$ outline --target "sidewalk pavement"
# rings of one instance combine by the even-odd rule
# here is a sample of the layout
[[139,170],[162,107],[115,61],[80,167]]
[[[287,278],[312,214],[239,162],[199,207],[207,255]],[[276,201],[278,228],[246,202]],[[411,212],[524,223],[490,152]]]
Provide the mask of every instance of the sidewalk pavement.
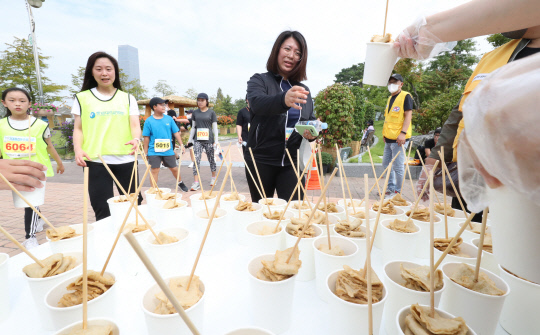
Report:
[[[40,208],[44,216],[55,226],[61,226],[82,222],[83,198],[83,169],[74,163],[65,163],[66,172],[62,175],[57,175],[49,179],[46,190],[46,202]],[[12,191],[0,191],[0,209],[2,217],[1,225],[20,242],[25,241],[24,222],[24,210],[20,208],[13,208]],[[232,167],[232,175],[238,191],[250,200],[250,196],[244,167]],[[348,178],[349,187],[353,198],[364,198],[364,178]],[[175,189],[175,176],[166,169],[162,169],[159,175],[158,186]],[[343,197],[339,176],[335,176],[329,188],[330,201],[336,202]],[[0,252],[7,253],[12,257],[21,251],[4,236],[0,235]],[[181,175],[184,182],[189,188],[193,180],[192,170],[186,166],[191,161],[186,152],[181,169]],[[204,189],[209,190],[210,173],[207,161],[206,164],[201,163],[200,171]],[[244,166],[240,155],[233,142],[232,151],[233,166]],[[403,196],[410,201],[414,199],[410,183],[405,183],[403,191]],[[320,190],[308,191],[308,198],[314,202],[318,200]],[[40,244],[46,243],[45,232],[48,226],[44,226],[44,231],[36,235]],[[95,217],[89,203],[88,215],[89,223],[95,222]],[[370,194],[371,204],[377,199],[377,186]],[[141,178],[147,168],[140,161],[139,168]],[[223,170],[219,178],[216,189],[221,186],[225,170]],[[189,202],[189,196],[197,192],[188,192],[183,195],[183,199]],[[148,189],[150,185],[148,179],[144,184],[142,190]],[[375,179],[370,177],[369,182],[370,187],[374,185]],[[325,175],[326,182],[330,175]],[[379,182],[382,190],[383,181]],[[345,186],[345,190],[348,198],[348,192]],[[222,147],[226,151],[226,144]],[[227,184],[226,191],[230,191]],[[424,205],[428,204],[420,202]]]

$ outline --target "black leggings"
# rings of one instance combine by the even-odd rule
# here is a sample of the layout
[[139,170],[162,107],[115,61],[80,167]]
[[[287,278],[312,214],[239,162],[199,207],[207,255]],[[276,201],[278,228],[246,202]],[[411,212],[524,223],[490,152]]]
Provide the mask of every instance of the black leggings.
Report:
[[[39,215],[34,212],[31,207],[26,207],[25,209],[24,220],[25,225],[26,239],[33,237],[35,237],[37,226],[40,219]],[[35,208],[39,211],[40,211],[39,207],[35,205]]]
[[[113,183],[116,184],[102,163],[92,162],[86,162],[89,169],[89,198],[96,217],[96,221],[103,219],[110,216],[110,212],[107,200],[114,196]],[[130,179],[133,167],[133,163],[118,164],[107,164],[126,192],[132,193],[136,192],[135,183],[133,182],[129,191],[127,189],[130,183]],[[138,204],[140,205],[143,199],[141,193],[138,194]],[[123,195],[121,189],[116,185],[118,192]],[[139,176],[137,175],[137,180],[139,180]]]
[[[267,197],[271,199],[276,191],[278,198],[288,201],[296,185],[298,179],[295,174],[293,167],[289,165],[284,167],[279,166],[275,166],[257,163],[257,167],[262,181],[264,191]],[[257,202],[262,198],[259,194],[246,167],[245,172],[252,200],[252,202]],[[257,181],[257,185],[260,187],[255,168],[252,161],[246,160],[247,165],[254,177]],[[293,200],[298,200],[298,190],[296,190]],[[303,176],[302,183],[305,183],[305,178]],[[301,197],[303,197],[303,192],[301,192]]]

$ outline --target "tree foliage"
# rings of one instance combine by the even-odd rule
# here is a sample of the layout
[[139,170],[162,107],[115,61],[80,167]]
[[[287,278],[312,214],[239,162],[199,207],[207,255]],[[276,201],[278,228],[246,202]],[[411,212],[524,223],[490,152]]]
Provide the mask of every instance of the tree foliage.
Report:
[[364,63],[360,63],[351,66],[351,67],[343,69],[335,76],[336,78],[335,83],[340,83],[350,87],[355,86],[363,87],[362,81],[363,77],[364,67]]
[[153,88],[156,93],[156,96],[158,96],[162,97],[175,94],[176,90],[174,87],[169,84],[168,84],[166,80],[159,80]]
[[355,97],[349,87],[340,83],[336,83],[326,88],[318,93],[315,99],[315,108],[317,111],[317,116],[324,122],[328,123],[328,129],[322,132],[325,146],[332,147],[336,144],[341,147],[350,142],[357,130],[357,125],[353,122],[354,116]]
[[[27,39],[14,37],[13,43],[5,43],[6,49],[0,52],[0,92],[11,87],[18,87],[23,88],[28,91],[33,102],[39,102],[39,93],[34,59],[33,50]],[[61,91],[67,88],[66,86],[53,83],[45,74],[45,70],[49,68],[47,62],[51,57],[42,55],[38,47],[38,54],[41,78],[43,88],[44,102],[49,103],[61,100],[62,96],[60,95]]]
[[494,35],[490,35],[487,37],[487,41],[495,48],[497,48],[511,41],[512,39],[505,37],[501,34],[492,34]]

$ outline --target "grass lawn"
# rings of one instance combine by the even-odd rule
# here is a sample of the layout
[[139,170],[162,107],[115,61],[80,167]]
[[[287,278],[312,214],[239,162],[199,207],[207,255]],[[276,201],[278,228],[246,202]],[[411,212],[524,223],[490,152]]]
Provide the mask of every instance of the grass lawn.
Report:
[[[374,146],[370,148],[374,164],[375,163],[382,163],[382,158],[384,150],[384,144],[382,133],[383,126],[384,120],[374,121],[375,134],[378,138],[378,143]],[[362,163],[370,163],[369,153],[362,156]],[[413,130],[412,135],[415,136],[420,134]],[[411,152],[410,156],[414,157],[414,152]]]
[[65,144],[65,141],[61,134],[61,130],[51,130],[51,138],[53,145],[58,153],[63,160],[69,152],[66,152],[66,149],[64,148]]

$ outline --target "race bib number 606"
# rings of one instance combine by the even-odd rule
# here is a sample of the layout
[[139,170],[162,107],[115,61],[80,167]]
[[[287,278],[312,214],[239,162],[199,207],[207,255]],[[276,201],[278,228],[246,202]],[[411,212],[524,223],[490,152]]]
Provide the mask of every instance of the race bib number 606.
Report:
[[29,151],[32,155],[36,155],[36,137],[31,137],[29,142],[29,137],[15,136],[4,136],[3,140],[4,146],[3,150],[9,157],[13,158],[17,158],[28,157]]

